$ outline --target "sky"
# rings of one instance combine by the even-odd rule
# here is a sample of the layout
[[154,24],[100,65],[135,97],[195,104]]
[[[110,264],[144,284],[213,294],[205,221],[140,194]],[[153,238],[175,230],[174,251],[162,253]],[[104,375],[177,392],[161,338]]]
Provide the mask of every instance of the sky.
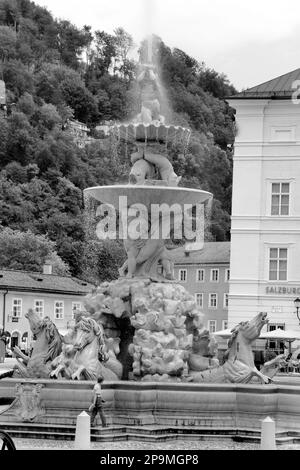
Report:
[[137,46],[143,38],[151,33],[157,34],[167,46],[179,48],[200,62],[204,61],[208,67],[225,74],[239,91],[266,81],[296,69],[300,67],[300,0],[226,0],[155,0],[34,0],[35,3],[46,7],[55,18],[66,19],[79,27],[90,25],[93,30],[103,30],[111,34],[115,28],[121,26],[132,35]]

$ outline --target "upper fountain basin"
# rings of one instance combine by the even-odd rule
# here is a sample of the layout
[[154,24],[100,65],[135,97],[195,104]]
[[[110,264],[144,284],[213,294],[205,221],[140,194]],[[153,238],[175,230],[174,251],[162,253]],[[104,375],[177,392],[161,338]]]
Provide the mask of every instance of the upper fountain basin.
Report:
[[117,124],[111,127],[111,131],[119,140],[123,140],[127,142],[141,141],[146,142],[156,142],[166,143],[170,142],[175,143],[180,142],[187,145],[191,132],[190,129],[181,126],[167,125],[158,122],[156,123],[147,124],[141,123],[133,123]]

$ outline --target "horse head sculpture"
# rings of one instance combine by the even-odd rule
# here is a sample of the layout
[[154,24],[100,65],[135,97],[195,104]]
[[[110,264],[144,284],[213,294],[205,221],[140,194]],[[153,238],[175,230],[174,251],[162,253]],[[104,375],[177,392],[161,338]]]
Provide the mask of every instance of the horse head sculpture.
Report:
[[76,324],[74,328],[76,333],[74,345],[74,349],[80,354],[84,352],[86,347],[95,343],[95,346],[97,346],[98,352],[98,357],[101,362],[108,360],[108,355],[105,350],[104,334],[102,325],[98,323],[93,319],[89,317],[82,317]]
[[52,362],[52,368],[54,369],[51,373],[51,377],[55,378],[62,377],[74,380],[96,380],[101,374],[105,379],[112,380],[117,380],[118,376],[102,364],[110,359],[106,350],[103,329],[102,325],[96,322],[93,318],[81,315],[70,333],[64,339],[65,344],[61,355]]
[[18,375],[25,377],[31,377],[42,378],[49,377],[51,369],[51,361],[55,359],[60,354],[62,346],[62,339],[55,325],[49,317],[40,318],[40,316],[34,310],[30,309],[25,315],[29,322],[30,328],[36,339],[30,358],[23,354],[18,348],[14,348],[14,353],[18,360],[18,363],[16,367]]
[[37,313],[31,309],[24,315],[29,321],[31,330],[37,339],[35,344],[33,348],[32,357],[34,357],[34,353],[39,350],[42,342],[46,342],[47,346],[45,355],[44,359],[46,363],[47,362],[52,360],[61,352],[62,344],[62,340],[60,335],[56,326],[48,316],[41,319]]
[[41,332],[42,322],[42,320],[38,313],[32,309],[29,309],[27,313],[25,313],[25,317],[29,322],[30,327],[32,334],[36,336],[37,334]]
[[267,313],[263,312],[259,312],[251,321],[241,322],[235,327],[231,330],[232,334],[230,339],[228,341],[228,349],[225,354],[225,359],[238,359],[254,367],[254,360],[251,347],[252,342],[256,340],[260,335],[261,330],[266,323],[268,323],[267,317]]
[[231,331],[232,335],[228,343],[228,347],[231,347],[232,343],[236,338],[239,333],[241,333],[245,341],[251,343],[258,338],[264,325],[268,323],[267,314],[266,312],[259,312],[251,321],[241,322],[235,327]]

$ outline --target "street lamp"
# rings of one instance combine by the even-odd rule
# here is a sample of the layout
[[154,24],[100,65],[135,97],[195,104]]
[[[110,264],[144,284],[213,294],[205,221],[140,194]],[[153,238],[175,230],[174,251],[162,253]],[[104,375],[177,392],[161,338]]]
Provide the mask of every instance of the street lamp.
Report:
[[300,304],[300,298],[296,298],[294,301],[295,306],[296,310],[296,312],[299,323],[300,324],[299,312]]

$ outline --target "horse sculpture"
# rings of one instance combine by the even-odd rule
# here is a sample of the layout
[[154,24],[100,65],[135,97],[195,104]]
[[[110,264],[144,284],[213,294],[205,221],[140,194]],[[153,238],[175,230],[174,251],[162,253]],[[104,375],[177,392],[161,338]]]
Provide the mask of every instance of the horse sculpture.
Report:
[[251,344],[255,340],[259,337],[262,327],[268,322],[266,313],[260,312],[257,316],[250,321],[239,323],[236,327],[232,329],[232,335],[228,342],[228,349],[226,355],[226,361],[222,366],[199,372],[190,371],[193,381],[199,383],[203,382],[220,383],[249,383],[253,377],[258,377],[261,383],[271,383],[271,378],[259,371],[255,366]]
[[216,356],[217,350],[217,343],[215,339],[209,335],[209,331],[204,328],[200,330],[196,327],[193,331],[193,337],[189,355],[188,359],[188,363],[189,371],[203,371],[209,369],[215,368],[219,366],[219,361]]
[[52,367],[51,378],[65,378],[71,380],[96,380],[99,376],[103,376],[107,380],[118,380],[117,375],[102,364],[110,359],[105,349],[104,335],[102,326],[93,319],[89,317],[81,316],[78,320],[73,328],[64,338],[63,352],[52,362]]
[[25,315],[29,322],[32,333],[36,336],[36,340],[30,357],[22,353],[18,347],[15,347],[13,351],[18,363],[15,367],[15,371],[14,376],[42,378],[47,378],[50,376],[51,368],[51,363],[54,358],[60,354],[62,345],[62,340],[57,328],[49,317],[41,318],[36,312],[30,309]]

